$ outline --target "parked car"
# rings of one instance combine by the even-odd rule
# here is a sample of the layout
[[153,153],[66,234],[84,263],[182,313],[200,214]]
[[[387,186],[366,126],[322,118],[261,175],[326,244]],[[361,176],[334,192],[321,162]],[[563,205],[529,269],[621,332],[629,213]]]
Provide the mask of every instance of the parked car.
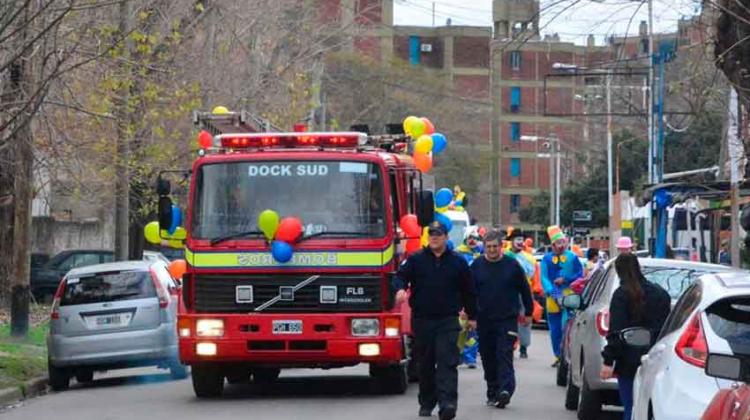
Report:
[[41,300],[53,296],[58,287],[63,276],[72,269],[92,265],[110,262],[114,261],[114,255],[113,251],[105,250],[66,250],[57,254],[41,267],[35,269],[32,265],[30,284],[31,292],[36,299]]
[[[567,376],[565,408],[578,411],[578,418],[582,420],[597,419],[601,416],[602,405],[620,405],[616,379],[602,380],[599,375],[603,364],[601,353],[606,343],[606,337],[609,331],[609,308],[611,299],[620,282],[614,267],[613,259],[605,264],[604,268],[596,273],[588,283],[581,296],[581,305],[568,324],[568,336],[563,343],[563,373]],[[703,274],[725,272],[732,269],[725,266],[672,260],[640,258],[639,261],[646,280],[658,284],[667,291],[675,302],[681,294],[686,289]]]
[[50,257],[48,254],[42,253],[31,253],[30,264],[32,270],[41,268],[43,266],[49,261]]
[[173,378],[186,378],[186,369],[179,361],[176,331],[176,319],[179,300],[179,288],[163,262],[130,261],[95,265],[71,270],[60,283],[53,303],[49,334],[47,340],[49,381],[53,390],[65,390],[73,376],[80,383],[92,381],[95,371],[144,366],[156,366],[170,369]]
[[706,374],[709,376],[742,383],[742,385],[720,390],[711,401],[700,420],[737,420],[750,418],[750,385],[750,362],[745,354],[741,357],[731,355],[710,354],[706,362]]
[[705,372],[706,363],[709,353],[732,354],[750,354],[750,273],[739,271],[702,276],[690,286],[676,304],[654,346],[643,358],[635,379],[634,418],[639,419],[655,418],[660,420],[698,418],[706,409],[712,398],[720,389],[732,386],[732,381],[710,377]]
[[170,261],[167,257],[162,254],[161,252],[155,251],[143,250],[143,260],[150,262],[162,262],[169,265]]

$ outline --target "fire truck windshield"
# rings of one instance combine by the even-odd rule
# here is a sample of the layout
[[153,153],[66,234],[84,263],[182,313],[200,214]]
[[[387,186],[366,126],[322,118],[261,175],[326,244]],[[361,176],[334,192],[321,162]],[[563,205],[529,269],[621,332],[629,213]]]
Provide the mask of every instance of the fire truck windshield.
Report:
[[262,211],[269,209],[277,212],[281,218],[293,216],[301,219],[306,236],[313,235],[327,238],[356,236],[383,237],[386,231],[383,180],[380,167],[372,163],[349,161],[246,161],[242,162],[212,163],[201,166],[197,173],[192,222],[192,237],[199,239],[215,238],[236,233],[257,231],[257,218]]

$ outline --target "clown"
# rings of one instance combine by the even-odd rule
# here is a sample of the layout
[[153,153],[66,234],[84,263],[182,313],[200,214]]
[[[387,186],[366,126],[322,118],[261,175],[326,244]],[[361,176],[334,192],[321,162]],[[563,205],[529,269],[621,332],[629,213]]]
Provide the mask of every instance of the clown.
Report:
[[455,185],[453,191],[453,197],[449,207],[451,210],[462,211],[467,207],[468,203],[468,199],[465,192],[461,188],[459,185]]
[[562,298],[573,293],[570,287],[571,283],[583,276],[583,268],[580,261],[576,255],[568,249],[568,242],[566,236],[558,226],[550,226],[547,231],[553,249],[545,255],[541,262],[541,278],[546,300],[547,317],[552,347],[555,359],[552,367],[556,367],[560,362],[559,358],[566,313],[561,307]]
[[469,227],[465,234],[463,243],[454,250],[466,259],[467,263],[471,264],[474,260],[483,254],[484,250],[482,243],[482,239],[476,227]]

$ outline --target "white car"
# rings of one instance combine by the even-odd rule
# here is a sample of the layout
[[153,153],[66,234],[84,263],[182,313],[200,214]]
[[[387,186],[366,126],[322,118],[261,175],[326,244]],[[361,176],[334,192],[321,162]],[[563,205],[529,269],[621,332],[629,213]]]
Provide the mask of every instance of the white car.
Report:
[[654,346],[644,357],[635,378],[633,420],[645,419],[670,420],[698,419],[719,389],[731,387],[731,381],[717,379],[707,376],[704,371],[709,352],[725,354],[750,353],[750,279],[750,273],[741,271],[704,275],[686,289],[670,314]]

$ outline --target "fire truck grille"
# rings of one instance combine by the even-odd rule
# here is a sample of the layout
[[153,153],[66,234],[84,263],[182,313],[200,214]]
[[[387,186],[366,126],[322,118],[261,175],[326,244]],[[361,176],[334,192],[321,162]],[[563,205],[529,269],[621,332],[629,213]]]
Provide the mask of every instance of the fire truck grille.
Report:
[[194,309],[200,313],[247,313],[257,311],[261,313],[324,313],[347,312],[376,312],[382,310],[382,296],[381,277],[368,275],[321,275],[314,278],[310,275],[223,275],[199,275],[195,276]]

